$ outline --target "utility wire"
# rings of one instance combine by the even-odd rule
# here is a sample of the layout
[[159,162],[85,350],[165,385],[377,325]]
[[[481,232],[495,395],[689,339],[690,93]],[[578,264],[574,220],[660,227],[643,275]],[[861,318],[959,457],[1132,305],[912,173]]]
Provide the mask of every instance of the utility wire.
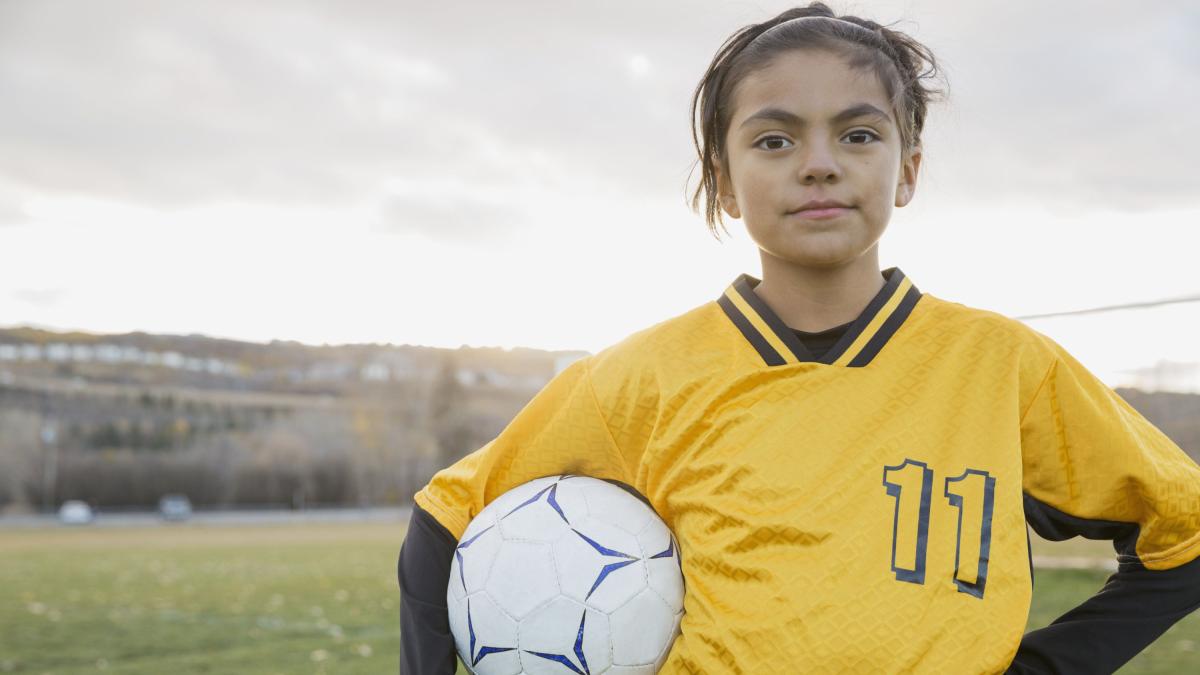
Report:
[[1151,301],[1104,306],[1085,309],[1027,315],[1012,317],[1019,320],[1036,319],[1062,316],[1092,314],[1129,309],[1143,308],[1185,303],[1200,302],[1200,295],[1194,295],[1175,298]]

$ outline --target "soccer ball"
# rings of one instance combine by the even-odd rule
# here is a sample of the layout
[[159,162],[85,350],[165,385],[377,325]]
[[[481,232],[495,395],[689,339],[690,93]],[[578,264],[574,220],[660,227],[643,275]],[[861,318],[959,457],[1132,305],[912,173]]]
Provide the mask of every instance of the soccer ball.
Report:
[[678,632],[683,612],[684,583],[678,545],[672,533],[650,506],[618,485],[586,476],[556,475],[536,479],[508,491],[491,502],[470,522],[455,550],[447,593],[450,625],[460,658],[474,675],[653,675],[662,665]]

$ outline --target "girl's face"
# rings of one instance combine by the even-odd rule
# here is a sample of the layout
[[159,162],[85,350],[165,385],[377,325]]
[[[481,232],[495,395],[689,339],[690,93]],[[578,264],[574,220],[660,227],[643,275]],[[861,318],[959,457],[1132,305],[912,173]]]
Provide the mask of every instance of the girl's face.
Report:
[[[850,263],[874,248],[889,220],[893,206],[905,206],[912,198],[921,156],[917,149],[902,157],[900,136],[884,88],[873,73],[851,70],[837,55],[824,51],[793,51],[778,55],[769,65],[746,76],[734,90],[734,111],[725,143],[729,175],[716,168],[720,204],[729,217],[742,218],[752,239],[764,253],[802,267],[833,267]],[[797,210],[811,200],[834,200],[848,207],[824,216]]]

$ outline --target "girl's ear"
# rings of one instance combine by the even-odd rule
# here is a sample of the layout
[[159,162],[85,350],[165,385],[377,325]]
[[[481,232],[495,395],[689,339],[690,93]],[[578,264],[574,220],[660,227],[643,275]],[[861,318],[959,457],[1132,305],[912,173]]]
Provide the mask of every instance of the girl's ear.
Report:
[[921,148],[917,146],[909,152],[907,158],[902,162],[899,181],[897,186],[894,206],[899,207],[905,206],[913,199],[922,156]]
[[721,207],[731,218],[740,219],[740,211],[730,183],[727,176],[722,169],[719,161],[714,163],[714,172],[716,179],[718,202]]

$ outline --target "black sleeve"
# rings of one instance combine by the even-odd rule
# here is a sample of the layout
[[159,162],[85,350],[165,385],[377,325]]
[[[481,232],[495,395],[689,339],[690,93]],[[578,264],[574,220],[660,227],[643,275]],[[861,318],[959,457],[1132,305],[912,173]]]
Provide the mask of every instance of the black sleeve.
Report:
[[1112,673],[1144,649],[1175,623],[1200,607],[1200,558],[1168,570],[1149,570],[1143,566],[1134,549],[1139,529],[1137,524],[1083,519],[1071,516],[1025,494],[1025,519],[1042,538],[1057,541],[1081,535],[1091,539],[1111,539],[1118,554],[1118,569],[1099,592],[1046,627],[1026,633],[1016,655],[1006,672],[1019,675],[1036,674],[1089,674]]
[[400,675],[453,675],[457,669],[457,658],[454,641],[449,626],[446,596],[452,559],[457,542],[453,535],[430,514],[414,503],[408,530],[400,551],[397,571],[401,595],[400,614],[401,658]]

